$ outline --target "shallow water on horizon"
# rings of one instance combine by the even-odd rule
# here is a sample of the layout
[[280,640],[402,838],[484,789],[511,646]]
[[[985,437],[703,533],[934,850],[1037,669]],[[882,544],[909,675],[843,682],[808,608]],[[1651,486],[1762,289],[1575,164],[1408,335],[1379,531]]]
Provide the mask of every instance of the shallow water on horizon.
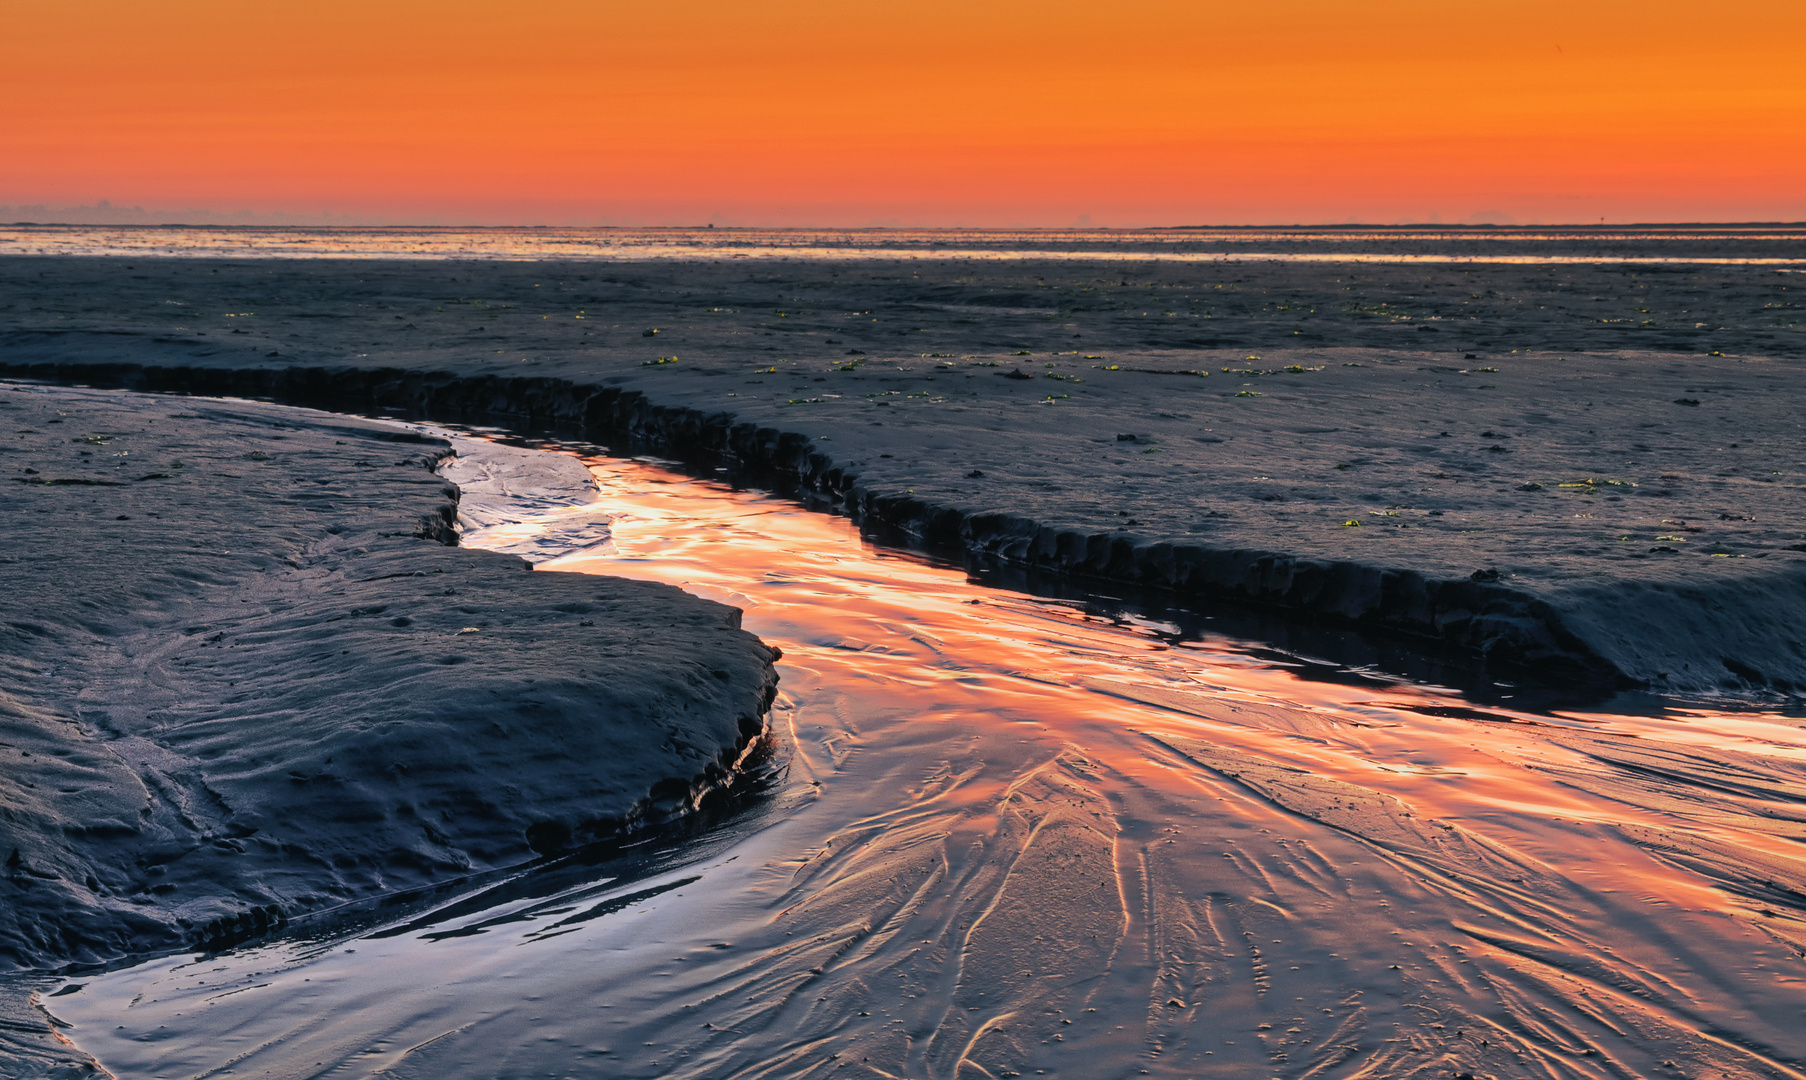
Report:
[[1613,228],[1423,228],[1215,228],[1148,230],[808,229],[713,228],[170,226],[13,225],[0,226],[0,255],[54,255],[239,258],[309,258],[634,261],[639,260],[799,260],[804,261],[968,259],[989,260],[1154,260],[1192,262],[1281,261],[1345,263],[1498,263],[1531,265],[1668,264],[1806,267],[1806,226],[1652,226]]
[[974,584],[960,568],[864,541],[850,522],[642,461],[596,458],[599,503],[534,511],[467,537],[469,545],[554,555],[542,568],[658,579],[745,609],[745,627],[784,649],[782,695],[773,713],[775,790],[696,840],[610,861],[550,866],[387,928],[276,940],[217,957],[171,957],[92,979],[48,1003],[73,1040],[123,1077],[273,1076],[1096,1077],[1805,1076],[1806,889],[1798,849],[1806,810],[1806,730],[1783,713],[1678,702],[1634,713],[1515,710],[1368,670],[1312,681],[1256,643],[1191,632],[1118,606],[1056,600]]

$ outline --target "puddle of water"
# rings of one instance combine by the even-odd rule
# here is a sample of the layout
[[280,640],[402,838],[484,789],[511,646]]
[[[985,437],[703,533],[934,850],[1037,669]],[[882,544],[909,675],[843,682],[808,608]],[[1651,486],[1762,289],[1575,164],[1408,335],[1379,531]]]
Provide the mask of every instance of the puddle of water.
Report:
[[1289,1076],[1805,1076],[1806,875],[1796,849],[1806,821],[1806,735],[1784,714],[1687,706],[1629,714],[1516,711],[1374,674],[1345,682],[1303,680],[1250,642],[1175,639],[1172,626],[974,584],[957,568],[863,542],[850,522],[636,461],[593,459],[602,501],[540,510],[468,535],[468,544],[556,555],[539,568],[659,579],[745,609],[746,628],[784,649],[783,694],[773,713],[777,788],[705,833],[541,870],[376,932],[276,941],[218,957],[176,956],[96,978],[49,1003],[74,1040],[122,1076],[721,1077]]

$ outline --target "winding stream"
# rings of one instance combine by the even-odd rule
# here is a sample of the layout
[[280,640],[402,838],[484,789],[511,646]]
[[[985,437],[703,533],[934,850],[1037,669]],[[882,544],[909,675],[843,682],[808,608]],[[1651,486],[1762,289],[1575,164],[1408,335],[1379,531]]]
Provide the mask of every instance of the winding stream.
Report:
[[527,871],[427,910],[406,909],[321,938],[297,933],[220,956],[171,957],[90,979],[46,1002],[71,1039],[121,1077],[1015,1077],[1806,1077],[1806,869],[1806,731],[1783,713],[1670,703],[1642,714],[1515,711],[1365,671],[1312,681],[1256,645],[1126,614],[974,584],[961,569],[864,542],[850,522],[634,460],[592,458],[599,503],[541,507],[468,535],[467,544],[526,552],[551,569],[658,579],[745,609],[745,627],[785,650],[772,744],[752,793],[683,834]]

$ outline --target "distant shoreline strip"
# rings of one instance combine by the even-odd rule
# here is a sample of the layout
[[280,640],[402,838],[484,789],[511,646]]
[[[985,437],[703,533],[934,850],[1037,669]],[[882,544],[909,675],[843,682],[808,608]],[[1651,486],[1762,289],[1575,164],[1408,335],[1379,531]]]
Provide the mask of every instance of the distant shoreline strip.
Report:
[[27,245],[0,236],[0,256],[283,259],[304,260],[490,261],[505,262],[770,261],[838,262],[867,261],[1019,261],[1220,263],[1281,262],[1328,264],[1741,266],[1806,269],[1806,258],[1696,256],[1565,255],[1326,252],[1199,252],[1066,250],[1054,249],[1005,251],[979,248],[815,248],[785,247],[709,249],[689,246],[600,248],[589,251],[557,250],[518,251],[448,248],[435,250],[346,248],[332,249],[220,244],[191,246],[84,243]]

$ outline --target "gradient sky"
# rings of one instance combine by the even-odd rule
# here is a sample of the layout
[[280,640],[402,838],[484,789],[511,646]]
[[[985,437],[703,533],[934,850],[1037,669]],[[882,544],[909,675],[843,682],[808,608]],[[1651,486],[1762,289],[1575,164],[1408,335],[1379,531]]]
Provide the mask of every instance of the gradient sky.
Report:
[[1072,225],[1084,214],[1099,225],[1460,220],[1480,212],[1543,221],[1806,220],[1806,4],[1796,0],[1500,0],[1492,3],[1416,0],[1118,0],[975,0],[579,2],[131,0],[2,0],[0,25],[0,205],[114,205],[334,215],[398,222]]

